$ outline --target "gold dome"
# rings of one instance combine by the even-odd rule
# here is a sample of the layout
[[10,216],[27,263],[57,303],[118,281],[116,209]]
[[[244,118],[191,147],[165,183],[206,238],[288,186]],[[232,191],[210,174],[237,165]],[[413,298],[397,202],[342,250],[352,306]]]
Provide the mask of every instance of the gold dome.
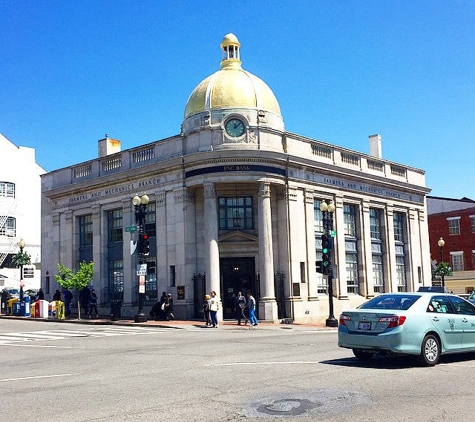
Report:
[[221,62],[221,69],[202,81],[192,92],[187,102],[185,109],[185,119],[192,114],[213,109],[230,108],[234,107],[239,108],[249,108],[269,111],[281,115],[280,107],[275,96],[270,88],[259,78],[249,72],[242,69],[240,58],[240,44],[236,36],[232,34],[227,34],[223,39],[221,46],[223,53],[223,59]]

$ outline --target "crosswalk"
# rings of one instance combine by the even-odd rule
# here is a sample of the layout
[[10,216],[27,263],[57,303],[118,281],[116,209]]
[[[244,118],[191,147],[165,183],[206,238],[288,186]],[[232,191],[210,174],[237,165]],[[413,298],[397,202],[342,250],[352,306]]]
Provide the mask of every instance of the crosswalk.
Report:
[[135,327],[90,327],[90,328],[78,330],[60,330],[58,329],[23,332],[16,332],[0,333],[0,346],[21,343],[71,339],[72,338],[89,337],[93,337],[97,338],[101,337],[124,336],[157,334],[166,330],[157,328]]

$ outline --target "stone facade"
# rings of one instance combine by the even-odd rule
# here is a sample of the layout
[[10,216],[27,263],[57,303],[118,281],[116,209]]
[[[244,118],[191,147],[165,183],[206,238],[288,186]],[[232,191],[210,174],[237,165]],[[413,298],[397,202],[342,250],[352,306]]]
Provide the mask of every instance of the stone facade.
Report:
[[[316,267],[321,258],[322,215],[319,206],[321,200],[333,200],[336,206],[334,214],[333,283],[335,314],[383,291],[416,289],[423,284],[430,284],[431,277],[425,196],[429,193],[423,171],[382,159],[378,154],[366,155],[285,131],[279,107],[270,94],[252,78],[257,104],[246,103],[253,95],[232,95],[232,72],[241,72],[237,39],[226,36],[223,44],[222,70],[203,82],[216,84],[205,89],[201,83],[189,98],[180,135],[128,150],[110,153],[93,160],[46,174],[42,179],[42,211],[43,273],[54,274],[58,262],[74,268],[84,257],[95,262],[94,288],[101,291],[101,301],[106,309],[115,297],[123,301],[123,313],[133,316],[137,309],[136,252],[131,255],[131,241],[137,240],[132,197],[146,193],[150,199],[143,229],[152,237],[151,253],[145,259],[148,265],[145,311],[150,307],[163,290],[175,296],[175,315],[180,318],[199,318],[204,293],[215,289],[222,301],[221,318],[233,318],[237,291],[252,291],[258,302],[259,318],[271,321],[290,318],[297,322],[324,321],[328,316],[328,284]],[[56,287],[50,277],[45,288],[53,291]],[[225,106],[226,95],[231,95],[232,106]],[[220,78],[226,78],[227,85],[220,84]],[[263,104],[270,104],[269,109],[259,108]]]

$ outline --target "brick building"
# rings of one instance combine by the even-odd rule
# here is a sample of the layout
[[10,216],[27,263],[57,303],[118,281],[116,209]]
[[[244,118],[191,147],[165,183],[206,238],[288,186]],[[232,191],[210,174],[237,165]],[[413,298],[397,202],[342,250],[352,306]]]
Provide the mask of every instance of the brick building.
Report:
[[[430,251],[433,268],[441,260],[450,264],[453,271],[453,276],[445,278],[445,286],[456,293],[468,293],[475,289],[475,201],[468,198],[456,199],[427,196]],[[445,242],[442,248],[437,244],[441,237]]]

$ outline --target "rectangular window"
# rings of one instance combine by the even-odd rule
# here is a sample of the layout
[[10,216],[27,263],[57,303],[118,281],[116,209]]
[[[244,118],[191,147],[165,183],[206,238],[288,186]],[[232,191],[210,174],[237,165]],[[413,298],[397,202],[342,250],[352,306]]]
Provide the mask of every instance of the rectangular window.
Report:
[[393,218],[394,232],[394,240],[397,242],[404,242],[404,214],[399,212],[394,212]]
[[456,217],[454,218],[447,218],[448,222],[449,234],[452,235],[460,235],[460,217]]
[[475,216],[470,216],[471,230],[472,233],[475,233]]
[[0,197],[16,198],[15,197],[15,185],[14,183],[4,182],[0,182]]
[[79,247],[84,247],[93,245],[93,233],[92,214],[81,216],[80,215],[79,220],[80,244]]
[[463,252],[453,252],[452,254],[451,252],[452,266],[452,270],[455,271],[464,271],[464,265]]
[[348,253],[347,251],[346,256],[346,267],[347,289],[348,293],[355,294],[359,294],[358,283],[358,269],[357,254],[353,253]]
[[145,210],[144,229],[144,233],[148,234],[151,237],[156,237],[156,206],[155,202],[152,202],[148,203]]
[[176,268],[173,264],[171,267],[170,265],[170,287],[175,287],[176,283]]
[[300,279],[301,283],[306,283],[306,277],[305,262],[300,262]]
[[343,208],[344,208],[344,235],[347,236],[356,237],[356,207],[355,205],[351,205],[345,204]]
[[323,233],[323,215],[321,210],[320,209],[320,205],[321,201],[319,200],[315,200],[314,203],[314,231],[319,234]]
[[123,216],[122,209],[113,210],[108,212],[108,244],[114,243],[121,242],[123,241]]
[[405,271],[405,267],[404,256],[396,256],[396,270],[397,286],[398,292],[403,292],[407,291],[406,282]]
[[381,217],[380,213],[381,214],[380,210],[371,208],[369,211],[370,215],[370,227],[371,239],[374,240],[381,240],[381,223],[380,219]]
[[115,261],[109,261],[109,272],[108,276],[109,290],[109,300],[118,300],[123,301],[124,297],[124,284],[123,263],[122,259]]
[[372,258],[373,281],[374,285],[374,292],[377,293],[384,293],[384,286],[383,269],[383,265],[382,256],[380,255],[373,255]]
[[252,197],[219,197],[219,228],[222,230],[240,230],[253,229],[253,212]]
[[13,217],[0,216],[0,223],[5,222],[3,225],[0,225],[0,236],[16,237],[16,219]]

